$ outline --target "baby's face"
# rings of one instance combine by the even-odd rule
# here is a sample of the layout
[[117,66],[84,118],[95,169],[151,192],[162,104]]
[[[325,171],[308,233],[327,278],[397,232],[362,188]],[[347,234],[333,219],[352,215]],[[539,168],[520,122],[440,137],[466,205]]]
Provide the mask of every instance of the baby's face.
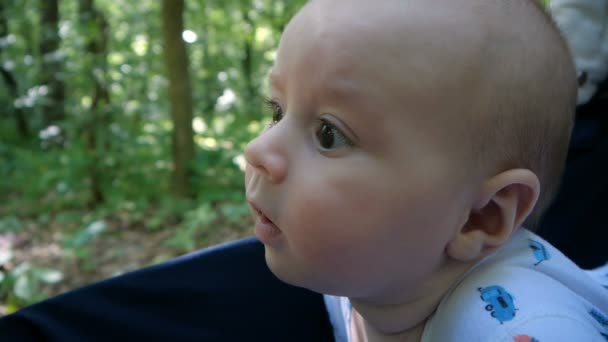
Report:
[[[258,237],[265,245],[267,262],[271,270],[284,281],[321,292],[360,298],[381,298],[395,291],[417,292],[419,284],[436,270],[443,258],[445,245],[467,217],[466,198],[471,193],[455,148],[446,148],[446,129],[425,115],[435,111],[450,110],[435,96],[420,93],[418,85],[426,81],[401,61],[403,53],[391,48],[390,37],[382,34],[385,21],[365,22],[348,11],[327,13],[332,1],[316,1],[297,16],[284,33],[271,78],[271,103],[276,123],[248,145],[245,155],[249,164],[246,178],[247,196],[258,216],[255,230]],[[354,28],[340,22],[362,23]]]

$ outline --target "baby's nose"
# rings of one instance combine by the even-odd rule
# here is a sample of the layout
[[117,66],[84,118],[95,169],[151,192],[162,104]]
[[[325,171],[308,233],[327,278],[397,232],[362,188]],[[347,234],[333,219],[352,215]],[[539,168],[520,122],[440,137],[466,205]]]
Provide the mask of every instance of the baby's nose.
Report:
[[287,160],[284,148],[280,145],[278,137],[272,132],[274,128],[270,128],[248,144],[245,151],[245,157],[247,162],[255,171],[260,173],[273,183],[280,183],[285,179],[287,171]]

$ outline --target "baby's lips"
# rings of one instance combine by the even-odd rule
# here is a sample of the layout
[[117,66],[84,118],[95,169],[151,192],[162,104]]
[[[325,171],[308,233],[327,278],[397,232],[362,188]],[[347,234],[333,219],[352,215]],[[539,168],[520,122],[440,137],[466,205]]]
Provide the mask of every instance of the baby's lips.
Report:
[[248,200],[252,214],[254,217],[259,218],[262,222],[266,223],[270,223],[274,225],[274,222],[266,215],[264,211],[263,211],[257,206],[253,200]]
[[255,203],[253,200],[248,200],[249,205],[252,212],[256,217],[265,216],[263,213]]

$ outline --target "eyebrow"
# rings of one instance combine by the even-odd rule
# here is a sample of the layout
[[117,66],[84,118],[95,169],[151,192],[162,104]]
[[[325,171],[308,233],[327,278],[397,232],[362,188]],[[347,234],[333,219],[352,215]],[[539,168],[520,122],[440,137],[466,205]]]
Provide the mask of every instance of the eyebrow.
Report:
[[[346,81],[340,81],[333,80],[329,81],[325,81],[321,89],[321,96],[323,102],[329,102],[332,106],[339,103],[347,105],[343,108],[349,111],[355,109],[368,112],[370,111],[370,107],[362,104],[361,100],[364,94],[357,86]],[[284,85],[285,79],[277,70],[273,68],[268,77],[270,87],[280,92],[285,90]],[[344,128],[359,142],[360,138],[351,127],[344,122],[342,122]],[[332,101],[328,101],[328,99],[332,99]],[[333,113],[325,113],[329,115]],[[341,121],[339,117],[335,117]]]
[[352,85],[347,82],[339,81],[331,80],[333,81],[326,82],[323,86],[323,92],[329,96],[336,99],[340,101],[349,102],[353,100],[357,100],[361,99],[361,91],[357,87]]
[[[361,92],[355,87],[346,83],[342,82],[335,83],[337,82],[324,82],[323,89],[322,87],[324,93],[330,94],[330,97],[334,97],[343,101],[352,100],[356,100],[360,98]],[[282,91],[284,90],[284,79],[280,73],[275,69],[273,68],[270,73],[268,77],[269,85],[277,90]]]

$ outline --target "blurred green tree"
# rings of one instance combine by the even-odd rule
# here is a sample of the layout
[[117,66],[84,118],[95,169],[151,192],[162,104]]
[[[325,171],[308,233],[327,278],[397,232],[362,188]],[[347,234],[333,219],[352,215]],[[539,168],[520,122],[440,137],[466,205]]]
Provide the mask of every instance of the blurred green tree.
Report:
[[180,197],[187,197],[191,192],[190,182],[191,178],[191,171],[189,167],[194,157],[194,146],[192,122],[193,118],[191,84],[189,74],[189,62],[184,41],[182,37],[184,32],[182,15],[184,8],[184,0],[162,0],[162,13],[164,50],[169,82],[169,98],[171,105],[171,114],[173,123],[172,136],[173,165],[172,180],[172,189],[174,194]]
[[119,248],[125,234],[136,234],[138,247],[144,251],[149,236],[159,236],[163,242],[152,251],[159,256],[170,256],[246,234],[250,220],[243,187],[244,147],[264,127],[270,116],[262,101],[267,88],[266,79],[272,65],[281,32],[293,14],[304,4],[306,0],[217,0],[195,1],[171,0],[15,0],[0,2],[0,213],[0,241],[27,241],[17,253],[0,249],[0,315],[3,303],[15,308],[42,298],[40,291],[50,294],[44,284],[68,282],[70,286],[83,285],[71,273],[61,278],[48,267],[65,271],[67,261],[23,260],[24,251],[44,240],[59,246],[66,260],[75,257],[73,272],[82,275],[98,272],[102,263],[112,259],[122,267],[131,255]]
[[64,104],[65,92],[63,78],[63,55],[60,49],[59,24],[59,5],[58,0],[39,0],[40,12],[39,49],[39,53],[41,65],[40,74],[40,85],[47,94],[46,99],[42,104],[42,113],[44,122],[47,126],[63,120],[64,116]]

